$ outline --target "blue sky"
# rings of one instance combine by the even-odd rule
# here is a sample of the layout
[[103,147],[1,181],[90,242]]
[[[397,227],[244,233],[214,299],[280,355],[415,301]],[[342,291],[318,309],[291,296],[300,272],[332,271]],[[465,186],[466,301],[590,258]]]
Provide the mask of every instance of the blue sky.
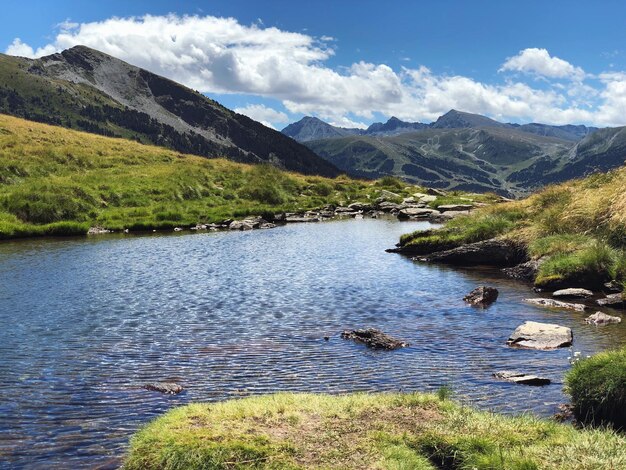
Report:
[[612,1],[390,1],[323,1],[311,2],[279,1],[105,1],[97,2],[4,0],[0,49],[15,55],[41,56],[81,42],[196,88],[228,106],[278,128],[309,113],[339,125],[363,125],[395,115],[403,119],[428,122],[452,107],[514,122],[586,123],[600,125],[626,125],[626,2]]

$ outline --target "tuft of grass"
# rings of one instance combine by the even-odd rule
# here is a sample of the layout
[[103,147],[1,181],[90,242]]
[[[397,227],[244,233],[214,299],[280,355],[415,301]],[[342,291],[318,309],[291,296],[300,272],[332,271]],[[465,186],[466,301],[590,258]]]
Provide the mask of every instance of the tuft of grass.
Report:
[[359,469],[366,468],[399,469],[472,468],[481,469],[559,469],[626,468],[626,438],[609,430],[578,430],[570,426],[529,416],[507,417],[459,406],[449,401],[441,401],[434,395],[410,394],[355,394],[338,396],[282,393],[209,404],[193,404],[172,410],[140,430],[132,439],[124,468],[129,469],[161,468],[174,469],[236,468],[241,469],[265,468],[280,469],[325,468]]
[[[623,275],[621,271],[626,263],[621,252],[614,249],[604,242],[597,240],[587,240],[585,245],[578,250],[557,252],[540,266],[535,283],[539,287],[559,287],[569,285],[578,285],[599,288],[610,279]],[[537,243],[549,248],[550,243]]]
[[599,353],[592,357],[575,362],[566,376],[566,388],[571,397],[574,413],[578,420],[586,424],[599,425],[609,425],[621,430],[626,429],[626,347],[624,349]]

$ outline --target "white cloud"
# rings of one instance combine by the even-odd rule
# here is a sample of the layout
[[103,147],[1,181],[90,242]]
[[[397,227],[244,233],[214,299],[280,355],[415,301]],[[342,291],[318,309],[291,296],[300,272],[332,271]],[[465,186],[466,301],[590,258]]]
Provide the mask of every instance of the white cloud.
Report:
[[[387,65],[362,61],[337,69],[328,66],[327,62],[334,54],[334,38],[286,31],[260,24],[243,25],[235,19],[206,16],[180,16],[172,15],[114,18],[97,22],[77,24],[66,21],[58,30],[52,43],[36,49],[16,38],[7,49],[8,54],[37,57],[82,44],[97,49],[207,93],[249,94],[280,101],[289,113],[313,114],[335,123],[358,127],[377,113],[412,121],[431,121],[452,108],[488,115],[497,119],[517,121],[535,121],[559,124],[584,122],[605,125],[626,125],[624,87],[626,82],[618,72],[593,77],[566,61],[550,55],[546,49],[527,48],[507,60],[500,70],[524,73],[504,77],[501,83],[484,83],[467,76],[436,74],[424,66],[392,68]],[[251,105],[239,110],[267,124],[284,123],[285,113],[260,105]],[[524,74],[542,78],[541,82],[524,80]]]
[[585,73],[580,67],[576,67],[570,63],[557,57],[551,56],[546,49],[534,48],[528,48],[521,51],[515,56],[508,58],[502,66],[500,71],[517,71],[525,73],[529,73],[548,78],[564,78],[576,80],[584,79]]
[[234,111],[247,116],[255,120],[260,122],[268,127],[275,128],[273,124],[280,123],[288,123],[289,121],[287,114],[265,106],[265,105],[260,104],[258,105],[248,105],[245,107],[235,108]]

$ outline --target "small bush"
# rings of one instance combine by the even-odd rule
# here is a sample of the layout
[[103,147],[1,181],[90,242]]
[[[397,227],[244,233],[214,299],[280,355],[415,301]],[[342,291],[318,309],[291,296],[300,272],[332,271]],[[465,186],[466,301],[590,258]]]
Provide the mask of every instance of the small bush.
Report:
[[566,377],[566,388],[571,397],[574,412],[577,419],[584,423],[595,425],[610,425],[621,430],[626,429],[626,348],[616,351],[610,351],[598,354],[590,358],[576,362]]
[[401,190],[408,185],[402,180],[396,177],[390,176],[385,176],[376,181],[376,185],[392,190]]

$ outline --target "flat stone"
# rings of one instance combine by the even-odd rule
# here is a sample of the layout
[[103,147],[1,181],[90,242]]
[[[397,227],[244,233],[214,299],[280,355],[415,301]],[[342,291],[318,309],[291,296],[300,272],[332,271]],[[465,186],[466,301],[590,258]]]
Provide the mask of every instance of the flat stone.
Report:
[[419,260],[469,266],[480,265],[502,266],[502,267],[515,265],[523,261],[526,257],[526,250],[524,246],[514,241],[495,238],[479,242],[469,244],[448,250],[435,252]]
[[532,386],[540,386],[547,385],[551,383],[550,379],[545,378],[530,374],[526,374],[514,371],[500,371],[493,374],[494,377],[514,383]]
[[441,213],[441,217],[445,219],[452,219],[461,216],[466,216],[470,215],[471,211],[466,211],[460,210],[462,211],[448,211]]
[[382,189],[379,196],[385,199],[393,199],[400,198],[400,195],[387,190]]
[[341,337],[345,339],[350,339],[362,343],[371,348],[378,349],[392,350],[409,346],[408,343],[390,336],[375,328],[367,328],[369,329],[346,330],[341,333]]
[[531,298],[525,299],[523,301],[537,306],[570,310],[579,311],[585,311],[587,307],[583,304],[569,303],[553,299],[541,298]]
[[621,323],[621,318],[616,316],[612,316],[601,312],[596,312],[585,319],[586,323],[598,325],[613,324]]
[[416,193],[412,196],[421,202],[424,203],[428,203],[433,202],[437,200],[437,196],[435,195],[429,195],[421,193]]
[[592,291],[586,289],[580,288],[569,288],[565,289],[558,290],[553,293],[553,297],[570,298],[588,298],[594,295]]
[[335,209],[335,213],[351,212],[355,212],[359,209],[354,209],[350,207],[344,207],[340,206]]
[[540,323],[538,322],[528,321],[517,327],[510,337],[507,342],[509,346],[514,347],[532,349],[547,350],[571,346],[573,341],[573,335],[570,328],[554,324]]
[[408,219],[411,218],[427,218],[432,216],[439,215],[439,211],[432,209],[413,207],[408,207],[400,210],[398,214],[398,218]]
[[467,295],[462,299],[473,306],[483,307],[483,308],[493,303],[497,300],[499,293],[497,289],[492,287],[484,286],[480,286],[473,290]]
[[626,303],[622,294],[623,293],[617,293],[608,295],[604,298],[597,300],[597,305],[615,308],[626,308]]
[[451,211],[468,211],[472,209],[474,205],[470,204],[453,204],[449,205],[442,205],[438,206],[438,210],[442,212]]
[[152,383],[144,385],[145,390],[155,391],[166,394],[177,394],[183,391],[184,388],[180,385],[172,382],[161,382],[157,383]]
[[400,205],[392,202],[386,201],[382,202],[378,204],[378,209],[385,212],[389,212],[395,210],[399,210],[397,209],[401,206]]

